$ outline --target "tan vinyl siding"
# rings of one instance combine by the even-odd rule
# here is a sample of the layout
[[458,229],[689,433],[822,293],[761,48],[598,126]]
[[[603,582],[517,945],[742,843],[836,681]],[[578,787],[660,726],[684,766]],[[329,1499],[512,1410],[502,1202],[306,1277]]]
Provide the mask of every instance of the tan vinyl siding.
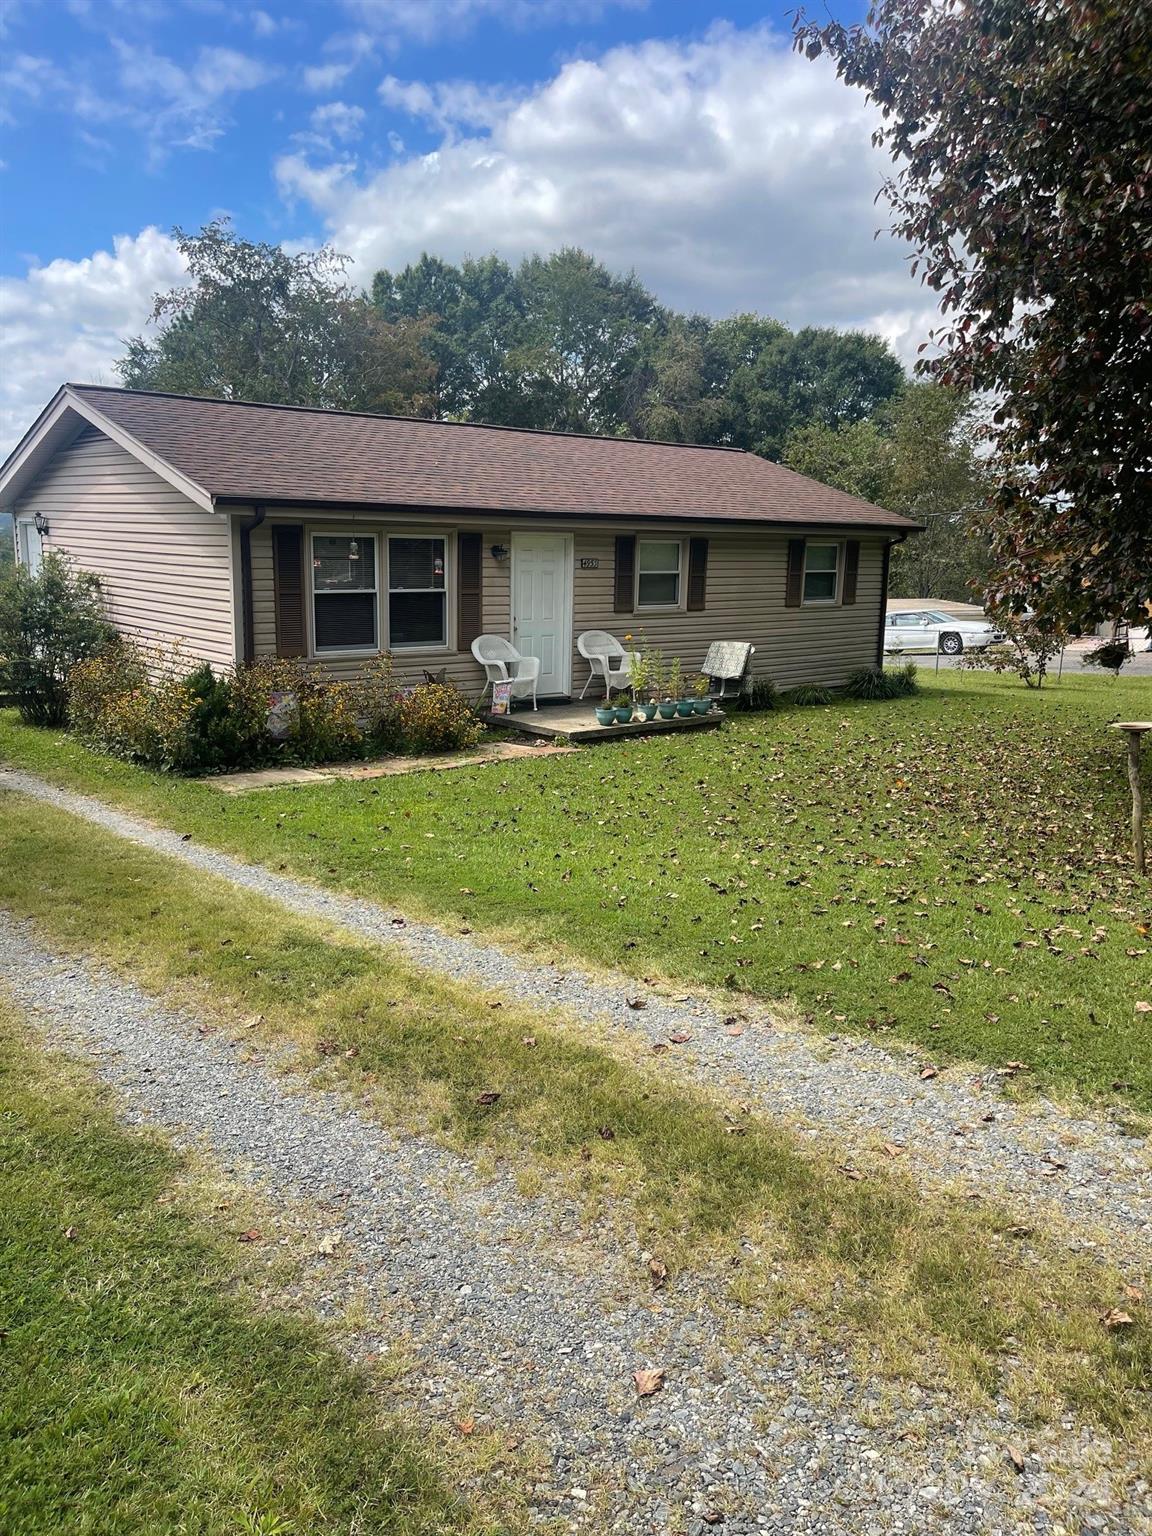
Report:
[[[585,629],[604,629],[620,637],[642,633],[670,659],[678,655],[687,677],[698,671],[708,646],[715,639],[744,640],[756,645],[755,672],[786,688],[802,683],[840,684],[852,670],[876,661],[884,538],[877,535],[777,528],[731,532],[704,525],[658,529],[610,522],[593,528],[572,520],[555,519],[532,524],[532,530],[574,534],[574,574],[572,691],[579,695],[589,671],[575,649],[575,636]],[[303,522],[307,528],[338,525],[378,534],[421,528],[450,537],[458,528],[481,528],[483,535],[484,565],[483,607],[485,631],[509,637],[511,624],[510,561],[495,563],[490,554],[494,543],[510,547],[516,530],[474,518],[421,514],[394,522],[324,510],[302,509],[297,513],[278,513],[252,535],[256,654],[275,655],[275,626],[270,525],[277,520]],[[618,533],[684,541],[694,534],[710,539],[705,610],[613,612],[615,540]],[[861,545],[856,604],[786,608],[784,602],[788,538],[807,534],[817,539],[858,537]],[[472,696],[480,692],[484,674],[467,652],[431,650],[398,654],[396,661],[401,682],[422,681],[423,671],[447,668],[447,676]],[[320,658],[322,669],[333,677],[354,678],[362,664],[362,658]],[[455,621],[454,588],[450,583],[450,634]],[[581,559],[599,560],[597,569],[580,569]],[[682,602],[686,595],[686,563],[682,575]]]
[[43,548],[63,552],[82,568],[99,576],[111,619],[121,631],[151,646],[179,642],[187,655],[224,667],[235,661],[232,591],[232,547],[229,517],[203,511],[112,440],[90,427],[57,453],[16,507],[18,517],[42,512],[50,524]]

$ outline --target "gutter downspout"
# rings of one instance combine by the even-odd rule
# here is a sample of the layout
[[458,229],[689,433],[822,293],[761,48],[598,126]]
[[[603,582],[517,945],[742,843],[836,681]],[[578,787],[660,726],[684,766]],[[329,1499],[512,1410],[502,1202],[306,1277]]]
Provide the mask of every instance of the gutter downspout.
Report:
[[239,524],[243,651],[243,664],[251,664],[255,658],[252,561],[250,536],[253,531],[264,523],[267,509],[262,505],[254,506],[253,515]]
[[901,544],[907,540],[909,532],[905,532],[885,542],[882,560],[882,601],[880,607],[877,641],[876,660],[877,667],[883,668],[885,658],[884,645],[891,558],[891,552],[894,545]]

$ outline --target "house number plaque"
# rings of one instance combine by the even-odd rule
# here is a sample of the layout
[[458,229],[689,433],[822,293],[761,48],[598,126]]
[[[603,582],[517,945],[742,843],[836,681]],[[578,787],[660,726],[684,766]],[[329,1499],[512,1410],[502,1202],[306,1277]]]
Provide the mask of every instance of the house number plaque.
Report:
[[598,569],[600,565],[600,558],[586,557],[581,557],[579,563],[581,570],[587,570]]

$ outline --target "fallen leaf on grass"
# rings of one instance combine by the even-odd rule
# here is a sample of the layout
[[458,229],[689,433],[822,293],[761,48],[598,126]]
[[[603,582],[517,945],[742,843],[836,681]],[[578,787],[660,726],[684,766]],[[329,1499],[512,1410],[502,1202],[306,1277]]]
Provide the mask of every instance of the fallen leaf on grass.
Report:
[[522,1043],[525,1047],[532,1048],[536,1047],[537,1043],[536,1037],[530,1035],[522,1037]]
[[253,1243],[261,1240],[262,1236],[260,1229],[253,1228],[243,1231],[238,1234],[237,1240],[242,1243]]
[[1140,1303],[1144,1298],[1144,1292],[1140,1287],[1133,1285],[1125,1284],[1122,1289],[1126,1300],[1136,1303]]
[[63,1236],[66,1241],[75,1241],[78,1236],[78,1230],[74,1225],[70,1225],[63,1230]]
[[475,1430],[475,1418],[467,1417],[456,1422],[456,1427],[459,1433],[463,1436],[471,1436]]
[[736,1038],[742,1036],[744,1032],[743,1026],[735,1025],[727,1028],[726,1032],[728,1036]]
[[615,1131],[609,1126],[605,1125],[598,1128],[598,1134],[600,1138],[606,1141],[611,1141],[615,1139]]
[[343,1233],[336,1231],[327,1234],[322,1237],[317,1248],[317,1253],[322,1256],[331,1256],[343,1242]]
[[1129,1313],[1119,1308],[1109,1308],[1100,1318],[1105,1327],[1111,1330],[1133,1326],[1133,1319]]
[[925,1065],[920,1071],[919,1076],[921,1080],[927,1080],[935,1078],[939,1075],[939,1069],[933,1065]]
[[662,1389],[665,1379],[665,1371],[662,1367],[655,1369],[640,1369],[633,1373],[633,1378],[638,1396],[643,1397],[654,1395]]
[[1011,1464],[1018,1473],[1023,1473],[1026,1465],[1024,1456],[1020,1449],[1013,1445],[1007,1446],[1007,1456]]
[[671,1043],[676,1044],[687,1043],[692,1037],[691,1032],[681,1030],[669,1034],[668,1038]]
[[714,1509],[706,1509],[701,1518],[705,1524],[714,1526],[723,1523],[725,1517],[721,1511]]
[[1041,1161],[1057,1170],[1066,1170],[1067,1164],[1056,1157],[1052,1154],[1047,1152],[1041,1156]]
[[1136,1001],[1134,1011],[1138,1013],[1152,1013],[1152,1003],[1145,1001]]
[[883,1151],[889,1158],[896,1158],[903,1155],[905,1149],[901,1146],[892,1142],[885,1142],[882,1146]]
[[862,1181],[865,1177],[864,1173],[850,1164],[839,1165],[838,1171],[846,1177],[854,1181]]
[[661,1288],[668,1278],[668,1270],[666,1265],[656,1257],[649,1257],[647,1267],[655,1288]]
[[484,1106],[495,1104],[502,1096],[501,1092],[494,1090],[488,1090],[482,1092],[476,1096],[476,1104]]
[[634,1010],[641,1010],[648,1006],[647,1000],[640,997],[627,999],[627,1006]]

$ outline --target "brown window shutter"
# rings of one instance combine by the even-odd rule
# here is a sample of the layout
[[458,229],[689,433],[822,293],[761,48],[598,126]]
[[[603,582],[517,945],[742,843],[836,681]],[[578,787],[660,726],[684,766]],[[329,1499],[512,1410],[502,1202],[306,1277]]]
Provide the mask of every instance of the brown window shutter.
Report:
[[276,642],[276,654],[280,657],[300,657],[307,655],[307,629],[305,620],[304,533],[302,525],[281,525],[272,527]]
[[704,611],[706,604],[707,571],[709,542],[707,538],[691,538],[689,542],[687,597],[686,607],[688,611]]
[[845,559],[841,600],[844,605],[856,604],[861,545],[859,540],[849,540],[845,545]]
[[483,535],[478,532],[460,532],[457,536],[457,649],[467,651],[483,631]]
[[789,607],[801,607],[803,588],[803,573],[806,541],[802,538],[788,540],[787,567],[785,605]]
[[615,578],[614,611],[618,613],[629,613],[634,611],[635,599],[635,566],[636,540],[635,536],[618,536],[615,541]]

